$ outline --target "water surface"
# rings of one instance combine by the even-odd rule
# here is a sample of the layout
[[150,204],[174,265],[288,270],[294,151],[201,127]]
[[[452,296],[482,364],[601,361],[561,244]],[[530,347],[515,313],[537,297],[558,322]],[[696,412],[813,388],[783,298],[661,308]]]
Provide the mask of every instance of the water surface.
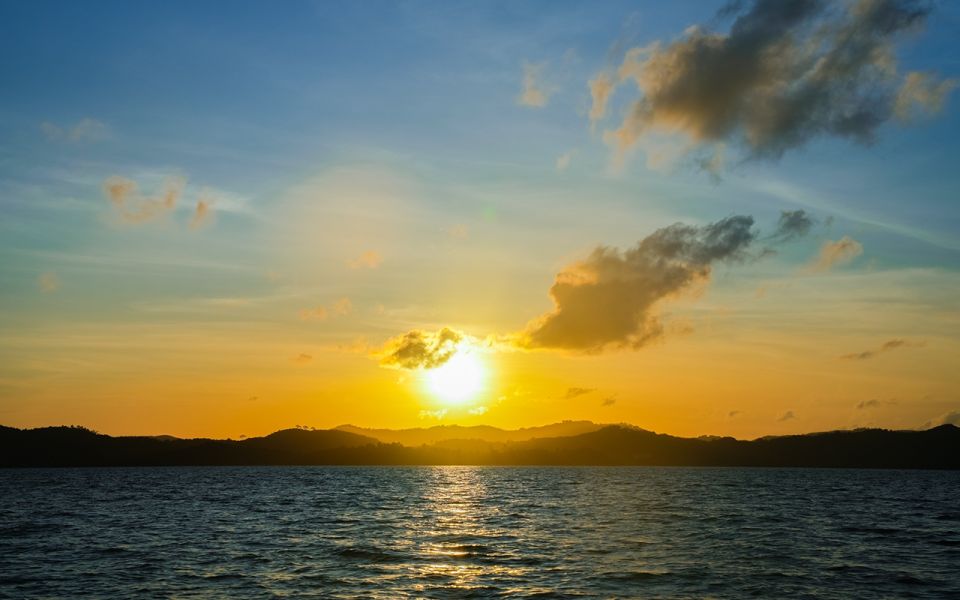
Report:
[[853,470],[674,468],[330,467],[218,468],[157,468],[0,470],[0,598],[155,597],[485,598],[490,597],[804,597],[819,598],[960,597],[960,472]]

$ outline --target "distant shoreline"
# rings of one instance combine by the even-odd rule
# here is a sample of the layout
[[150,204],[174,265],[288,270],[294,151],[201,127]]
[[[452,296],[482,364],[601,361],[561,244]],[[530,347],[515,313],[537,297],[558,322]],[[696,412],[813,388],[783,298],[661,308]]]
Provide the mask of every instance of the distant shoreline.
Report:
[[923,431],[899,431],[867,429],[764,438],[748,441],[731,438],[682,438],[619,425],[597,426],[587,432],[545,436],[556,431],[545,428],[543,436],[520,440],[493,441],[475,438],[449,438],[418,445],[405,445],[342,429],[321,430],[287,429],[262,437],[241,440],[183,439],[169,437],[109,436],[78,427],[52,427],[24,430],[0,426],[0,467],[276,466],[521,466],[542,467],[611,466],[919,469],[960,469],[960,427],[944,425]]

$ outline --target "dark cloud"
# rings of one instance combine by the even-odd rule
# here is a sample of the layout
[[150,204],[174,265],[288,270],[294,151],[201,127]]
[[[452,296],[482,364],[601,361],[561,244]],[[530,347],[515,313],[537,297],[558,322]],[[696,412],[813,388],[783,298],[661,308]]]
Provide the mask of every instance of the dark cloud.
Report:
[[739,410],[731,410],[733,411],[729,411],[728,416],[729,418],[733,418],[743,413]]
[[748,248],[756,237],[751,216],[734,216],[700,227],[678,223],[656,231],[626,251],[600,246],[584,260],[568,267],[558,274],[549,293],[556,307],[553,311],[530,323],[519,337],[518,345],[529,348],[556,348],[596,352],[609,346],[638,348],[661,336],[663,329],[654,312],[655,303],[684,291],[695,282],[709,280],[713,263],[740,260],[746,257]]
[[615,396],[611,396],[602,400],[601,405],[605,407],[614,405],[616,402],[616,398]]
[[628,50],[615,76],[609,72],[591,81],[592,98],[591,121],[603,118],[613,87],[632,80],[642,94],[631,106],[619,128],[608,132],[606,138],[622,152],[634,146],[642,137],[653,131],[682,133],[698,144],[722,145],[729,142],[743,146],[751,157],[777,158],[819,136],[842,137],[864,145],[874,142],[879,127],[891,118],[939,110],[955,82],[942,80],[932,73],[899,73],[893,45],[907,32],[921,28],[930,10],[930,3],[919,0],[859,0],[852,2],[828,2],[821,0],[758,0],[730,4],[721,16],[735,17],[728,34],[716,33],[702,27],[691,27],[676,41]]
[[428,369],[437,367],[443,364],[457,352],[457,346],[464,338],[463,334],[452,329],[445,327],[435,332],[430,332],[419,330],[414,330],[390,340],[386,344],[383,350],[379,353],[381,365],[407,369]]
[[563,399],[571,399],[594,392],[597,389],[593,388],[571,387],[568,388],[563,397]]
[[783,422],[797,418],[795,414],[792,410],[789,410],[784,413],[777,419],[779,422]]
[[786,242],[807,235],[816,223],[815,219],[805,211],[801,209],[790,211],[786,210],[781,212],[776,231],[768,237],[769,240],[779,242]]
[[880,354],[901,348],[918,347],[922,347],[925,342],[916,342],[900,339],[891,339],[875,349],[843,355],[839,357],[844,360],[865,360],[873,358]]
[[871,399],[869,400],[861,401],[855,406],[859,410],[863,410],[865,409],[878,407],[881,405],[881,401],[876,399]]

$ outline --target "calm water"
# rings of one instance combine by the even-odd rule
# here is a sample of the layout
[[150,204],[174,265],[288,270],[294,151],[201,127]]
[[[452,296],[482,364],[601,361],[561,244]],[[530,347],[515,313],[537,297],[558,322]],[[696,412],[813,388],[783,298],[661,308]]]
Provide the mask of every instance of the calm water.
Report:
[[960,472],[631,468],[371,468],[279,467],[275,468],[192,468],[0,470],[0,597],[256,597],[285,596],[402,598],[559,597],[960,597]]

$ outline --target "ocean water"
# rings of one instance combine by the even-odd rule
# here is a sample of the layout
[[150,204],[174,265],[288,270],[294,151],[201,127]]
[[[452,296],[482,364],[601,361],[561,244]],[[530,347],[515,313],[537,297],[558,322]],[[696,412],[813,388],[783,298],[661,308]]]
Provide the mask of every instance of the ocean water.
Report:
[[599,597],[678,598],[810,597],[819,598],[960,597],[960,472],[846,470],[679,468],[317,467],[237,468],[0,469],[0,597],[7,598],[266,598],[270,597],[377,598]]

